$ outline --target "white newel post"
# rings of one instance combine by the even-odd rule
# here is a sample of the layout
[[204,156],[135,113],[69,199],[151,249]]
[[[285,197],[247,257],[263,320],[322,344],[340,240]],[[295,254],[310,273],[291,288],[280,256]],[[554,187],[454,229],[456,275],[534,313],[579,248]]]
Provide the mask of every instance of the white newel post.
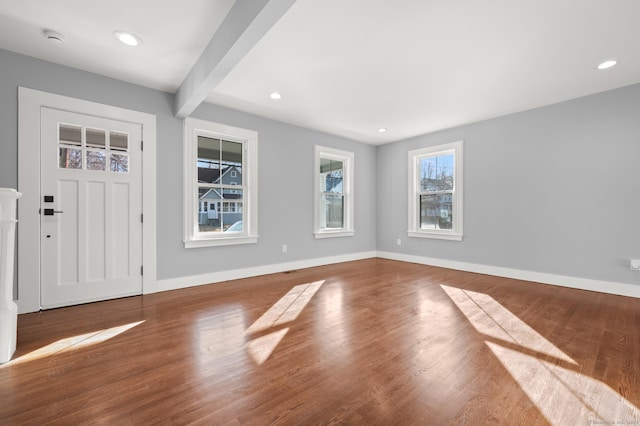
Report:
[[5,188],[0,188],[0,363],[9,362],[16,348],[17,328],[17,306],[13,299],[13,283],[15,242],[16,212],[16,201],[22,194],[13,189]]

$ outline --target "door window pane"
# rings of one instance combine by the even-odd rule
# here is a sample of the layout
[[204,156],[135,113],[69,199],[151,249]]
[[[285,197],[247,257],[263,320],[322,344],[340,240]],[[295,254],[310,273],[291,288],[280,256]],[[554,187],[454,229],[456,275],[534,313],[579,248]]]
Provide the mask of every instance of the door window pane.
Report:
[[59,155],[58,164],[60,168],[75,169],[83,169],[89,171],[110,171],[116,173],[129,173],[128,138],[128,134],[116,131],[108,131],[101,129],[87,128],[77,125],[59,123]]
[[82,169],[82,149],[77,149],[65,147],[59,147],[59,167],[69,169]]
[[111,150],[124,151],[128,151],[128,135],[124,133],[115,132],[111,131],[109,134],[110,138],[110,146]]
[[128,173],[129,169],[128,168],[128,154],[121,154],[111,153],[110,158],[110,171],[118,173]]
[[59,140],[60,144],[79,146],[83,145],[82,144],[82,129],[80,126],[76,126],[64,124],[59,124]]
[[86,129],[86,146],[91,148],[106,149],[106,135],[104,130],[94,129]]
[[97,151],[87,150],[86,153],[86,170],[102,171],[106,171],[106,156],[105,152],[101,151]]

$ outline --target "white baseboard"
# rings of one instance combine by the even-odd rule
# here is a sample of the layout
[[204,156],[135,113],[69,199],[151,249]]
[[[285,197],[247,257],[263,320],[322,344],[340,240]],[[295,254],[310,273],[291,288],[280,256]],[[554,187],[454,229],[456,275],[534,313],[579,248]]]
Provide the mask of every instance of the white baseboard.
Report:
[[402,254],[401,253],[385,252],[377,251],[377,257],[427,265],[478,273],[546,284],[618,295],[640,298],[640,285],[595,280],[576,277],[552,274],[500,267],[478,264],[434,258]]
[[308,259],[297,261],[268,265],[231,270],[178,278],[159,280],[147,290],[145,288],[145,294],[178,289],[232,280],[288,271],[292,270],[345,262],[376,257],[376,251],[364,252],[320,258]]

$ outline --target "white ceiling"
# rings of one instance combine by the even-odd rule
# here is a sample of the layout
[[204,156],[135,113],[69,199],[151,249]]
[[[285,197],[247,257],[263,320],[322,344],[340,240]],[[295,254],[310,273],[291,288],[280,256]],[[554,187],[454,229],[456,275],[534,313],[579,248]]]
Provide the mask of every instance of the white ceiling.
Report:
[[[640,0],[298,0],[247,53],[206,98],[209,102],[369,143],[378,144],[545,105],[640,82]],[[232,0],[0,0],[0,48],[39,58],[172,93],[178,89],[236,1]],[[111,34],[116,30],[129,30],[144,39],[144,45],[133,48],[119,43]],[[44,28],[56,30],[66,36],[65,44],[54,44],[41,36]],[[597,72],[597,64],[610,57],[619,60],[617,67]],[[268,97],[273,90],[283,94],[278,102]],[[376,130],[381,127],[389,128],[384,134]]]

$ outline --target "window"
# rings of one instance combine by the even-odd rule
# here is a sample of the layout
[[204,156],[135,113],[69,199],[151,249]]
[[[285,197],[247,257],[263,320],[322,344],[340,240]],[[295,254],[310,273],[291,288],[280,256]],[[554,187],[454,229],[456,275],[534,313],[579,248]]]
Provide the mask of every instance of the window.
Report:
[[354,236],[353,182],[354,153],[319,146],[315,146],[315,180],[315,206],[314,210],[315,220],[315,238],[350,236]]
[[58,167],[65,169],[81,169],[93,171],[105,171],[115,173],[129,173],[129,134],[99,129],[86,128],[78,125],[61,123],[58,130],[59,144],[59,156]]
[[251,243],[257,243],[257,132],[196,119],[186,118],[184,124],[184,243],[186,248]]
[[409,151],[408,156],[409,183],[408,208],[409,215],[408,219],[409,229],[407,234],[411,237],[420,237],[453,240],[461,241],[463,236],[462,229],[462,155],[463,143],[460,141],[442,145]]

